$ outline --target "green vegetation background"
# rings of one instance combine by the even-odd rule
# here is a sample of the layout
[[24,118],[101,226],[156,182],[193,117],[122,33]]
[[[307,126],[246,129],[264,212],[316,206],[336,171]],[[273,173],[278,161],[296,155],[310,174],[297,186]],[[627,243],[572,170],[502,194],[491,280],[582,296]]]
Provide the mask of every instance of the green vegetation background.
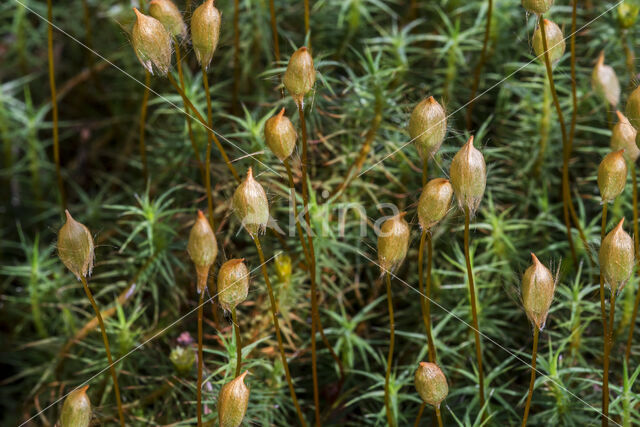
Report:
[[[327,336],[345,365],[346,381],[339,390],[337,366],[320,340],[319,372],[324,423],[338,425],[385,425],[383,398],[388,331],[387,309],[376,257],[375,220],[391,212],[375,207],[390,202],[405,210],[413,231],[409,254],[393,285],[397,337],[392,379],[394,413],[399,425],[413,425],[420,403],[412,382],[417,363],[426,359],[426,338],[416,291],[419,230],[415,207],[421,188],[421,162],[405,131],[413,105],[433,94],[451,114],[446,139],[429,177],[446,177],[450,160],[468,137],[462,108],[468,100],[483,37],[487,2],[462,0],[418,1],[414,12],[401,0],[312,0],[311,39],[318,78],[308,111],[312,212],[321,294],[321,314]],[[490,425],[518,425],[528,387],[532,329],[522,309],[519,294],[520,278],[533,253],[560,275],[556,295],[540,344],[537,379],[529,425],[593,425],[599,423],[602,344],[596,269],[588,263],[587,251],[595,253],[599,244],[601,206],[595,180],[598,163],[607,152],[615,111],[592,94],[590,73],[601,50],[621,81],[623,103],[637,79],[629,75],[615,2],[579,1],[577,53],[578,118],[571,167],[572,194],[589,244],[585,249],[573,229],[581,263],[572,266],[562,220],[560,128],[546,88],[543,64],[534,61],[530,41],[535,24],[516,0],[496,0],[486,63],[473,116],[474,135],[488,165],[487,189],[472,230],[472,252],[476,282],[483,344]],[[106,321],[115,358],[134,350],[118,366],[120,385],[131,425],[190,424],[195,416],[195,369],[179,376],[168,355],[195,335],[195,273],[184,248],[196,209],[206,209],[206,197],[189,142],[181,100],[164,78],[153,78],[146,130],[150,181],[143,182],[138,146],[138,127],[144,75],[127,38],[134,15],[129,0],[87,0],[91,39],[87,39],[83,1],[54,2],[54,54],[59,94],[61,157],[70,211],[94,233],[97,261],[90,282],[100,308],[116,307]],[[45,1],[5,0],[0,6],[0,134],[3,143],[0,207],[0,425],[23,422],[105,367],[106,359],[100,335],[92,327],[62,355],[61,349],[94,315],[78,281],[58,261],[55,246],[57,229],[62,225],[52,155],[51,107],[47,73],[47,24],[28,9],[46,17]],[[268,193],[272,213],[281,225],[288,225],[288,193],[284,166],[265,148],[262,132],[264,121],[283,106],[297,127],[294,103],[279,84],[289,54],[305,43],[302,1],[276,1],[282,63],[274,63],[267,0],[240,0],[238,99],[234,104],[233,1],[216,1],[223,14],[221,39],[210,70],[215,129],[224,136],[223,144],[241,175],[251,166]],[[480,425],[473,338],[465,274],[460,212],[456,207],[435,231],[433,325],[440,363],[451,388],[442,411],[446,425]],[[279,360],[262,277],[254,271],[248,301],[238,308],[251,396],[245,424],[291,425],[295,416]],[[312,419],[309,282],[296,236],[284,236],[285,245],[268,232],[263,239],[268,258],[284,250],[292,257],[292,274],[281,273],[273,261],[267,266],[276,283],[290,361],[306,417]],[[622,363],[637,281],[634,276],[619,299],[611,370],[612,418],[627,425],[639,424],[638,339],[627,372]],[[222,258],[245,258],[250,269],[260,266],[255,249],[228,207],[236,184],[214,149],[212,164],[217,235]],[[215,417],[218,389],[233,376],[235,347],[230,319],[221,312],[221,330],[213,328],[211,306],[205,308],[205,401]],[[341,197],[327,204],[324,196],[341,184],[376,116],[377,107],[383,117],[362,174]],[[108,372],[90,380],[95,423],[113,424],[116,411]],[[201,112],[207,111],[201,77],[189,45],[185,43],[187,93]],[[555,69],[556,86],[566,118],[571,114],[569,53]],[[624,216],[631,231],[631,184],[610,212],[608,230]],[[570,34],[571,3],[558,0],[548,16]],[[34,425],[54,425],[62,406],[58,403],[33,420]],[[194,126],[201,156],[207,141],[202,127]],[[638,26],[625,33],[630,46],[637,48]],[[341,219],[338,208],[361,205],[363,212],[353,208]],[[360,236],[360,221],[368,219],[366,237]],[[428,425],[432,410],[425,410],[423,425]],[[297,179],[300,156],[294,153]]]

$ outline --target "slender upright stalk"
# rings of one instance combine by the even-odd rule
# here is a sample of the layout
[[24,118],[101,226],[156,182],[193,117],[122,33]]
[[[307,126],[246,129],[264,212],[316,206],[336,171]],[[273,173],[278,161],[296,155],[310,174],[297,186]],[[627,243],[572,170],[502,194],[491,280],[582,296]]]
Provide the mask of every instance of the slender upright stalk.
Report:
[[[184,108],[187,113],[186,118],[188,133],[191,145],[194,152],[194,156],[201,173],[203,181],[207,180],[206,179],[206,173],[204,167],[200,158],[199,151],[196,143],[194,134],[193,133],[190,113],[190,109],[185,103]],[[185,92],[185,86],[183,73],[182,66],[181,51],[180,46],[177,39],[174,36],[174,41],[176,56],[176,67],[178,72],[180,85],[181,89]]]
[[573,264],[577,266],[577,257],[571,232],[571,224],[569,214],[569,205],[571,202],[571,197],[569,189],[568,160],[569,144],[568,144],[566,128],[564,118],[555,87],[551,63],[549,55],[549,51],[545,28],[543,15],[540,15],[538,22],[541,32],[541,36],[543,44],[544,55],[544,59],[551,92],[558,117],[561,129],[563,148],[563,161],[565,158],[568,162],[563,162],[562,181],[563,212],[567,236],[570,248]]
[[475,286],[469,251],[470,230],[470,212],[468,207],[465,208],[464,248],[467,272],[470,298],[472,314],[472,326],[474,330],[476,352],[476,356],[478,365],[479,394],[480,398],[480,408],[484,407],[485,402],[484,387],[484,379],[482,359],[482,353],[478,320],[477,314]]
[[[608,379],[608,367],[609,363],[608,358],[609,354],[608,343],[608,330],[605,303],[605,296],[604,277],[601,270],[600,275],[600,297],[601,319],[603,327],[603,350],[604,354],[603,369],[602,400],[602,406],[603,412],[602,425],[608,425],[608,406],[609,402]],[[606,231],[607,215],[607,204],[605,203],[602,210],[601,237],[601,244],[604,239]]]
[[527,400],[526,402],[524,415],[522,423],[522,427],[526,427],[532,397],[535,380],[536,372],[536,365],[539,333],[539,329],[534,325],[534,338],[532,354],[531,371],[531,375],[529,388]]
[[96,314],[101,331],[103,342],[107,356],[109,368],[114,385],[114,389],[116,398],[120,423],[122,427],[125,425],[119,388],[115,366],[113,362],[108,339],[102,316],[91,292],[85,277],[81,275],[81,279],[84,290]]
[[565,155],[563,157],[563,168],[568,169],[568,162],[571,154],[574,138],[577,119],[577,89],[576,66],[576,35],[577,21],[577,6],[578,0],[572,0],[572,13],[571,36],[570,42],[571,58],[571,79],[572,101],[572,112],[569,136],[568,145]]
[[[211,149],[211,138],[216,145],[229,169],[237,182],[241,181],[235,169],[231,163],[224,149],[213,131],[212,114],[212,105],[207,73],[205,69],[202,69],[203,81],[207,103],[207,120],[210,131],[208,132],[209,138],[207,150],[207,162],[209,160]],[[211,173],[209,167],[207,167],[207,174]]]
[[237,319],[236,308],[234,307],[231,312],[232,316],[232,320],[234,327],[235,336],[236,344],[236,354],[237,358],[236,363],[235,377],[239,376],[241,372],[242,358],[242,344],[239,327]]
[[305,35],[309,37],[307,45],[308,48],[311,52],[311,46],[310,25],[310,11],[309,0],[304,0],[304,13],[305,31]]
[[394,331],[394,317],[392,295],[391,287],[390,272],[385,272],[386,280],[386,287],[388,307],[390,332],[389,345],[389,350],[387,360],[387,367],[385,375],[385,406],[388,425],[393,427],[395,425],[392,413],[390,397],[389,383],[393,357],[395,332]]
[[443,427],[443,422],[442,420],[440,406],[438,405],[435,409],[437,421],[438,421],[438,425],[439,427]]
[[[430,315],[430,302],[431,280],[432,258],[432,246],[431,233],[429,229],[424,229],[422,232],[419,249],[418,258],[419,290],[423,295],[421,307],[422,311],[423,319],[427,336],[428,346],[428,361],[435,364],[436,358],[436,351],[432,335]],[[423,257],[424,253],[425,241],[427,248],[427,262],[426,287],[424,284],[423,265],[424,261]]]
[[421,418],[424,410],[426,406],[427,405],[423,402],[420,407],[414,425],[414,427],[418,427],[420,423]]
[[286,356],[284,351],[284,347],[278,320],[278,310],[272,287],[270,281],[266,265],[264,254],[258,236],[252,235],[260,260],[262,273],[264,277],[268,292],[270,301],[270,306],[280,354],[288,385],[292,400],[296,409],[298,417],[302,426],[306,426],[306,423],[301,411],[293,384]]
[[490,35],[492,15],[493,5],[493,0],[488,0],[488,7],[486,24],[482,50],[480,59],[474,71],[474,79],[469,103],[467,109],[466,119],[467,129],[471,131],[472,125],[472,114],[474,103],[479,85],[480,77],[485,63]]
[[609,388],[608,383],[610,360],[610,354],[613,344],[615,309],[615,304],[616,294],[613,289],[611,289],[610,304],[610,308],[609,329],[606,333],[605,340],[609,340],[605,350],[604,361],[604,378],[606,382],[603,387],[603,409],[602,426],[608,426],[609,418]]
[[145,135],[146,121],[148,101],[150,94],[151,74],[147,71],[145,71],[145,86],[141,108],[139,127],[139,151],[142,164],[143,176],[145,184],[146,186],[148,179],[148,169],[146,151]]
[[203,367],[203,307],[204,303],[203,299],[204,295],[204,288],[200,294],[198,306],[198,356],[197,379],[197,423],[198,427],[202,427],[202,389]]
[[232,108],[235,115],[238,111],[238,103],[239,73],[240,70],[239,65],[239,0],[234,0],[234,14],[233,25],[234,29],[233,54],[233,77],[234,75],[233,83],[232,104]]
[[280,54],[277,25],[275,10],[274,0],[269,0],[270,15],[270,19],[273,37],[274,50],[275,56],[275,61],[278,62],[280,61]]
[[[174,88],[182,98],[184,103],[188,106],[201,124],[207,131],[209,142],[208,153],[210,153],[210,149],[211,141],[213,140],[220,152],[228,168],[238,183],[240,181],[239,177],[235,169],[231,163],[225,151],[213,130],[213,129],[203,117],[191,102],[170,73],[167,76],[170,82]],[[206,85],[208,88],[208,80],[206,80]],[[208,95],[208,99],[210,102],[210,95]],[[208,168],[206,172],[210,172]],[[209,94],[208,89],[206,94]],[[206,73],[204,78],[206,78]]]
[[315,408],[315,416],[316,426],[320,425],[319,393],[318,389],[317,366],[317,352],[315,339],[318,320],[316,269],[315,250],[313,244],[313,240],[310,219],[308,185],[308,139],[303,105],[302,101],[296,102],[298,109],[302,135],[302,161],[301,165],[302,179],[302,190],[304,207],[305,219],[307,227],[307,235],[309,254],[311,281],[312,330],[311,338],[312,364],[312,372],[313,388]]
[[63,215],[66,208],[66,195],[63,181],[61,173],[59,141],[58,118],[58,109],[55,76],[55,69],[53,53],[53,27],[52,4],[52,0],[47,0],[47,9],[48,27],[47,34],[49,82],[50,86],[52,109],[53,141],[53,149],[54,161],[56,169],[56,176],[59,192],[61,208]]

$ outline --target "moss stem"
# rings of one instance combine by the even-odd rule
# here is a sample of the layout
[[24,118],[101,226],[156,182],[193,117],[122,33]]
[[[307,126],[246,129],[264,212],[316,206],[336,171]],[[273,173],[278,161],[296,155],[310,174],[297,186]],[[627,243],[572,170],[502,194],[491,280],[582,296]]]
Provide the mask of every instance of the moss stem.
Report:
[[564,219],[568,241],[570,248],[573,264],[575,267],[577,264],[577,257],[571,232],[571,225],[569,213],[569,205],[571,202],[571,197],[569,189],[569,178],[568,169],[569,147],[565,123],[564,118],[555,87],[546,34],[543,15],[540,15],[538,22],[540,28],[543,45],[544,55],[544,60],[552,96],[558,117],[562,135],[563,153],[562,188],[563,209]]
[[[637,173],[635,162],[631,163],[632,186],[633,185],[632,191],[634,227],[634,245],[636,261],[636,274],[638,274],[638,264],[640,261],[640,251],[639,247],[640,243],[640,236],[638,222],[638,196]],[[636,293],[627,342],[625,352],[625,359],[628,365],[630,356],[633,339],[634,328],[637,317],[640,304],[640,287],[636,292]]]
[[390,332],[389,343],[389,348],[387,360],[387,367],[385,375],[385,397],[384,395],[387,421],[389,426],[395,426],[391,407],[390,384],[390,376],[393,358],[394,344],[395,333],[394,330],[394,316],[392,295],[390,275],[391,273],[387,271],[385,275],[386,277],[386,287],[388,307]]
[[466,119],[467,129],[471,131],[472,125],[472,114],[475,100],[479,85],[481,73],[485,63],[490,35],[492,18],[493,4],[493,0],[488,0],[488,6],[486,24],[483,42],[483,45],[480,58],[474,72],[474,77],[470,99],[466,113]]
[[304,14],[305,32],[305,36],[308,36],[308,41],[307,46],[310,52],[311,50],[311,45],[310,24],[310,11],[309,0],[304,0]]
[[307,426],[301,410],[293,384],[286,356],[280,329],[278,317],[278,309],[269,277],[266,265],[264,254],[259,239],[256,235],[252,235],[260,260],[261,268],[270,299],[270,306],[280,354],[286,378],[293,403],[296,409],[299,420],[302,426]]
[[[603,350],[604,354],[603,367],[602,400],[602,411],[603,409],[602,425],[608,425],[608,402],[609,398],[608,387],[608,336],[608,330],[605,304],[605,300],[604,277],[600,269],[600,289],[599,287],[600,297],[601,319],[603,327]],[[605,236],[607,220],[607,211],[608,205],[605,203],[602,210],[601,235],[601,246]]]
[[67,206],[66,195],[61,171],[60,158],[59,138],[58,119],[58,107],[56,86],[55,77],[55,69],[53,51],[53,23],[52,0],[47,0],[47,15],[48,21],[47,36],[49,82],[51,95],[52,113],[53,139],[53,152],[56,171],[56,176],[60,199],[61,210],[64,217],[64,212]]
[[151,74],[145,70],[145,86],[141,108],[139,127],[139,149],[142,166],[143,176],[145,184],[146,186],[148,182],[148,168],[146,152],[145,132],[148,102],[150,95]]
[[469,247],[470,233],[470,212],[467,206],[465,210],[464,248],[467,272],[468,278],[469,294],[472,313],[472,326],[474,330],[475,344],[478,367],[479,394],[480,400],[480,407],[484,408],[485,403],[484,384],[484,380],[481,343],[476,303],[476,296],[473,272],[471,264]]
[[241,372],[242,358],[242,343],[240,333],[239,325],[237,319],[236,307],[234,307],[231,312],[232,316],[232,320],[234,328],[236,344],[236,364],[235,377],[239,376]]
[[239,39],[240,35],[239,22],[239,0],[234,0],[234,11],[233,26],[234,30],[233,47],[233,82],[232,105],[232,110],[234,114],[238,114],[238,97],[240,72],[239,63]]
[[107,356],[109,368],[114,385],[114,389],[118,411],[120,426],[125,427],[124,418],[117,376],[110,349],[109,342],[102,316],[89,287],[85,277],[81,276],[81,280],[85,292],[96,314],[101,331],[103,342]]
[[202,389],[203,367],[203,304],[204,288],[200,293],[198,307],[198,333],[198,353],[197,382],[197,423],[198,427],[202,427]]
[[274,0],[269,0],[270,16],[271,27],[272,31],[275,59],[276,63],[280,61],[280,54],[278,34],[276,17]]
[[528,394],[526,403],[525,410],[522,422],[522,427],[525,427],[527,423],[533,391],[535,382],[536,372],[536,367],[538,344],[539,330],[534,324],[534,337],[532,355],[531,370],[531,374]]
[[437,405],[435,409],[437,421],[438,421],[438,425],[439,427],[443,427],[443,423],[441,414],[440,405]]

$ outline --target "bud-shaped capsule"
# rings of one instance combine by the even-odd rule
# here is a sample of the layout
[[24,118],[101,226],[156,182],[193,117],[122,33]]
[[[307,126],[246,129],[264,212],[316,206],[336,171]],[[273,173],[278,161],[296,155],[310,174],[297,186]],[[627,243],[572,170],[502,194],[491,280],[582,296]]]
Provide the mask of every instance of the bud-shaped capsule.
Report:
[[163,24],[169,33],[175,37],[179,37],[183,38],[186,36],[187,28],[180,12],[175,4],[170,0],[152,0],[149,4],[149,14]]
[[404,212],[386,220],[382,225],[380,229],[380,233],[378,239],[378,260],[383,272],[388,271],[392,271],[399,267],[405,258],[407,253],[410,233],[409,227],[404,218]]
[[525,311],[529,319],[538,329],[543,330],[550,307],[552,302],[555,290],[555,280],[549,269],[543,265],[533,253],[531,253],[533,264],[525,270],[522,280],[522,298]]
[[291,155],[295,147],[297,136],[295,129],[289,118],[284,115],[285,109],[284,108],[275,116],[269,118],[265,124],[264,131],[265,140],[267,145],[280,161],[283,161]]
[[293,53],[289,61],[283,80],[284,86],[298,104],[302,103],[303,98],[311,89],[315,83],[316,75],[314,67],[313,59],[307,48],[303,46]]
[[624,157],[631,162],[635,162],[640,155],[640,151],[636,143],[637,131],[631,125],[628,120],[620,111],[616,111],[618,122],[613,126],[610,144],[613,151],[624,150]]
[[217,289],[218,293],[218,300],[221,307],[226,311],[230,311],[245,300],[248,294],[249,284],[249,271],[244,263],[244,259],[233,259],[224,263],[221,267],[218,273]]
[[599,253],[600,269],[605,281],[610,287],[612,292],[617,294],[624,286],[632,274],[634,266],[634,244],[633,240],[629,234],[623,230],[624,217],[618,224],[612,231],[607,234],[602,242]]
[[257,234],[265,229],[269,218],[269,208],[266,194],[262,186],[253,177],[252,169],[249,168],[246,178],[238,187],[233,195],[232,204],[233,209],[244,227],[252,236],[257,236]]
[[415,373],[414,381],[415,387],[422,400],[426,403],[438,408],[441,403],[448,395],[448,386],[446,377],[441,370],[436,364],[427,362],[421,362]]
[[191,20],[191,37],[193,46],[198,62],[204,69],[208,68],[218,44],[221,21],[221,15],[218,9],[214,5],[214,0],[205,0],[193,13]]
[[66,222],[59,231],[57,245],[59,258],[63,263],[78,279],[90,275],[93,267],[94,251],[94,243],[91,234],[86,226],[74,220],[68,210],[65,210],[66,218]]
[[196,268],[198,281],[197,288],[199,294],[205,289],[210,268],[213,264],[217,256],[218,249],[216,237],[207,219],[199,209],[197,219],[190,232],[187,249],[189,255]]
[[173,349],[170,354],[170,359],[175,368],[179,375],[186,375],[190,373],[194,365],[195,361],[195,353],[191,347],[182,347],[180,346]]
[[92,414],[91,404],[86,392],[89,386],[88,385],[73,391],[65,398],[60,418],[60,427],[89,427]]
[[528,12],[533,13],[540,15],[546,13],[550,9],[554,2],[553,0],[522,0],[522,5]]
[[418,204],[417,210],[420,224],[423,229],[428,229],[436,225],[447,213],[450,207],[453,194],[453,187],[447,179],[441,178],[437,178],[428,182],[421,194]]
[[602,51],[592,72],[592,86],[595,93],[606,102],[615,107],[619,104],[621,90],[619,81],[615,72],[612,67],[604,64],[604,51]]
[[636,130],[640,130],[640,85],[628,96],[626,107],[625,114],[627,118],[631,124]]
[[439,149],[445,137],[447,125],[447,119],[445,109],[431,96],[419,103],[414,109],[411,115],[409,125],[409,132],[411,139],[415,142],[418,152],[423,160],[432,157]]
[[623,155],[624,150],[619,150],[606,155],[599,165],[597,180],[603,203],[607,203],[614,200],[617,196],[621,194],[625,187],[627,175],[627,165]]
[[640,11],[640,6],[639,6],[628,1],[624,1],[619,4],[617,12],[618,12],[618,21],[622,29],[626,29],[631,28],[636,23],[639,11]]
[[149,73],[153,74],[155,70],[160,76],[166,76],[171,66],[172,46],[171,36],[160,21],[150,16],[146,16],[134,8],[135,13],[137,18],[132,30],[131,37],[132,45],[137,56],[142,65]]
[[482,199],[486,185],[486,165],[482,153],[474,147],[473,142],[474,139],[472,135],[467,143],[460,149],[453,159],[450,168],[450,179],[459,205],[461,209],[468,209],[470,214],[475,213]]
[[[544,19],[543,21],[547,43],[548,53],[550,61],[553,67],[561,58],[565,51],[566,45],[562,31],[554,22]],[[544,64],[545,60],[544,52],[545,51],[543,43],[541,30],[539,26],[534,30],[533,41],[533,47],[536,55]]]
[[244,383],[244,379],[248,372],[246,371],[239,376],[225,385],[221,388],[218,403],[218,410],[220,427],[236,427],[240,426],[247,410],[250,392]]

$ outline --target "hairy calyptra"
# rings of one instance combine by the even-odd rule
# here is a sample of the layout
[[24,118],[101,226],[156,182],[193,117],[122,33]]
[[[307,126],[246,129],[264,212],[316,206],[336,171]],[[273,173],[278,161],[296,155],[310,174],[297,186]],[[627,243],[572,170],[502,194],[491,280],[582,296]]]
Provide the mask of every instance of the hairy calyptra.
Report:
[[283,107],[278,114],[268,119],[264,128],[264,134],[266,143],[269,148],[280,161],[283,161],[289,157],[295,148],[297,138],[297,134],[289,118],[284,115],[285,110]]
[[[543,24],[545,27],[545,32],[547,43],[549,59],[553,66],[555,66],[565,52],[566,45],[562,31],[554,22],[544,19]],[[532,43],[536,56],[544,63],[545,60],[544,55],[545,51],[543,45],[542,35],[539,25],[534,32]]]
[[594,91],[599,97],[612,106],[615,107],[619,104],[621,90],[619,81],[615,72],[611,66],[604,64],[604,51],[602,51],[599,56],[596,64],[592,72],[592,86]]
[[231,259],[224,263],[220,268],[218,275],[217,287],[218,297],[218,301],[221,307],[226,311],[230,311],[245,300],[248,294],[249,284],[249,271],[244,263],[244,259]]
[[162,23],[153,17],[145,15],[134,8],[135,13],[137,18],[132,30],[131,37],[131,42],[137,57],[143,66],[149,73],[154,74],[154,71],[161,76],[166,76],[171,66],[172,46],[171,36]]
[[196,221],[191,229],[188,242],[187,249],[189,255],[196,268],[197,276],[197,287],[198,293],[203,292],[206,287],[208,274],[211,267],[215,261],[218,251],[217,241],[214,233],[207,219],[199,209]]
[[218,9],[214,6],[214,0],[205,0],[201,5],[194,10],[191,20],[191,38],[195,54],[200,65],[206,70],[209,66],[218,44],[221,24],[221,14]]
[[303,46],[293,53],[290,59],[286,70],[283,79],[284,86],[298,104],[302,103],[304,97],[312,88],[315,83],[316,76],[313,59],[307,48]]
[[389,271],[393,271],[402,264],[407,254],[410,232],[409,227],[404,218],[406,213],[404,212],[386,220],[382,225],[380,229],[380,234],[378,238],[378,258],[380,266],[384,272]]
[[269,208],[266,194],[262,186],[254,179],[252,169],[249,168],[245,179],[237,188],[234,193],[232,201],[232,206],[234,211],[240,220],[243,226],[252,236],[256,236],[265,229],[269,219]]
[[640,155],[640,150],[636,144],[637,132],[623,113],[616,111],[618,121],[614,126],[612,130],[612,135],[610,141],[610,146],[613,151],[625,150],[623,154],[626,159],[631,162],[635,162]]
[[66,217],[66,221],[62,228],[58,231],[58,240],[57,245],[59,258],[68,269],[79,279],[90,275],[93,267],[94,253],[94,244],[92,236],[87,227],[74,219],[71,215],[68,210],[65,210]]
[[612,201],[621,194],[625,187],[627,176],[627,165],[623,155],[624,150],[619,150],[607,154],[601,162],[598,169],[597,181],[603,203],[607,203]]
[[236,427],[240,426],[247,410],[250,393],[250,389],[244,384],[244,379],[248,372],[246,371],[239,376],[226,384],[221,388],[218,400],[218,407],[219,423],[220,427]]
[[624,218],[622,218],[618,224],[612,231],[607,234],[602,242],[599,253],[600,268],[606,283],[610,286],[612,293],[617,293],[622,289],[629,279],[633,271],[634,263],[634,245],[633,240],[629,234],[625,232],[623,228]]
[[418,103],[412,112],[409,123],[409,133],[417,148],[419,154],[423,160],[428,159],[434,156],[441,146],[445,136],[447,127],[447,120],[446,113],[443,107],[437,102],[432,95]]
[[447,380],[441,369],[434,363],[424,362],[420,362],[419,366],[415,372],[414,381],[415,387],[422,400],[426,403],[438,408],[441,403],[448,395],[448,387]]
[[533,13],[540,15],[546,13],[550,9],[554,2],[554,0],[522,0],[522,5],[528,12]]
[[64,402],[60,417],[60,427],[89,427],[92,415],[92,411],[91,404],[86,392],[89,386],[87,385],[69,393]]
[[465,145],[457,152],[452,161],[450,167],[450,179],[459,205],[461,209],[468,209],[470,214],[474,214],[479,206],[485,191],[486,183],[486,166],[484,158],[481,152],[474,147],[473,142],[475,137],[471,136]]
[[419,199],[417,210],[421,228],[428,229],[434,226],[444,218],[450,207],[453,194],[453,188],[449,180],[442,178],[437,178],[428,182],[424,188]]
[[163,24],[169,33],[175,37],[185,38],[187,32],[187,28],[180,12],[172,0],[152,0],[149,4],[149,14]]
[[531,253],[532,261],[532,265],[526,269],[522,279],[521,287],[522,295],[522,300],[525,311],[530,321],[541,331],[544,327],[546,320],[554,295],[556,282],[550,270],[539,261],[535,254]]

